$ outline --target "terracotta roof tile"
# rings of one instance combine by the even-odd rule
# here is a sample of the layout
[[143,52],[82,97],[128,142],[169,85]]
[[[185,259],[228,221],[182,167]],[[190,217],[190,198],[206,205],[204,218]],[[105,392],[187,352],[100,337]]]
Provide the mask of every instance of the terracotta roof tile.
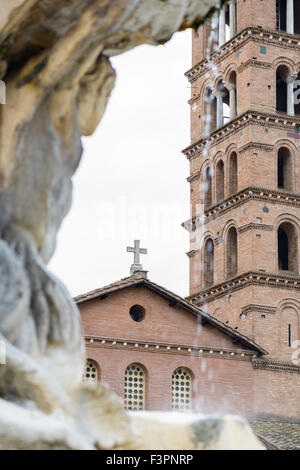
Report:
[[250,424],[254,431],[259,438],[265,443],[266,447],[270,449],[287,450],[300,450],[300,424],[285,423],[272,421],[256,421]]

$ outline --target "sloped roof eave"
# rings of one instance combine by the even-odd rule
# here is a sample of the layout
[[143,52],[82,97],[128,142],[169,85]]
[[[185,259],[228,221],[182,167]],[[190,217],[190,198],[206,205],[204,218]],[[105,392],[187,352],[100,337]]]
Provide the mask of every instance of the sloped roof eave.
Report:
[[112,294],[125,288],[133,287],[139,285],[143,285],[153,291],[176,302],[176,303],[181,305],[185,309],[190,311],[195,315],[207,320],[208,323],[215,327],[220,331],[229,336],[238,340],[248,348],[257,352],[261,355],[266,355],[269,353],[258,344],[250,338],[243,334],[235,330],[209,314],[203,311],[195,305],[174,293],[148,279],[142,278],[137,279],[130,277],[121,280],[117,282],[76,297],[74,299],[77,304],[79,304],[96,299],[104,295]]

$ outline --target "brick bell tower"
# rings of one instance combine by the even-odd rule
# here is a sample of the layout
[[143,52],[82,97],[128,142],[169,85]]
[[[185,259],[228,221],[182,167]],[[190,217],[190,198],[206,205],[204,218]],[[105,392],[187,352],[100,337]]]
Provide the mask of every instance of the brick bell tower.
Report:
[[190,300],[211,314],[259,342],[270,353],[269,358],[276,362],[292,363],[300,336],[300,131],[300,0],[231,0],[208,22],[193,33],[192,67],[186,74],[191,86],[191,145],[183,151],[190,163],[190,175],[189,179],[192,217],[183,225],[190,231],[191,245],[188,255],[190,263]]

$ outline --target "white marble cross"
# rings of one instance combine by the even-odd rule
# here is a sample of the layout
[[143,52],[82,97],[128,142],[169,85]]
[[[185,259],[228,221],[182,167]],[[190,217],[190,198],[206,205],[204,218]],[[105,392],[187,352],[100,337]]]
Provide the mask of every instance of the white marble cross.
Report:
[[140,240],[134,240],[134,247],[127,247],[127,252],[130,252],[134,253],[134,262],[131,266],[131,273],[135,271],[142,270],[143,270],[142,266],[140,263],[140,254],[147,254],[147,249],[143,248],[140,248]]
[[140,264],[140,254],[147,254],[147,249],[141,248],[140,247],[140,240],[134,240],[134,247],[127,247],[127,252],[131,252],[134,253],[134,264]]

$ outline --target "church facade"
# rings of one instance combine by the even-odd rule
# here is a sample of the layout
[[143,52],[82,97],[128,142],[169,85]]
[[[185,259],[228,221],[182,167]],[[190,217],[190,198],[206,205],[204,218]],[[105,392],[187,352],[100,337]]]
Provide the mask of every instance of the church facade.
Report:
[[124,400],[126,409],[191,409],[207,412],[237,412],[256,419],[300,422],[300,106],[300,0],[231,0],[217,15],[193,32],[193,52],[192,67],[186,74],[191,86],[191,143],[183,152],[190,164],[191,218],[183,224],[190,234],[190,296],[184,300],[149,280],[136,257],[130,277],[77,298],[86,339],[87,359],[86,380],[104,380]]

